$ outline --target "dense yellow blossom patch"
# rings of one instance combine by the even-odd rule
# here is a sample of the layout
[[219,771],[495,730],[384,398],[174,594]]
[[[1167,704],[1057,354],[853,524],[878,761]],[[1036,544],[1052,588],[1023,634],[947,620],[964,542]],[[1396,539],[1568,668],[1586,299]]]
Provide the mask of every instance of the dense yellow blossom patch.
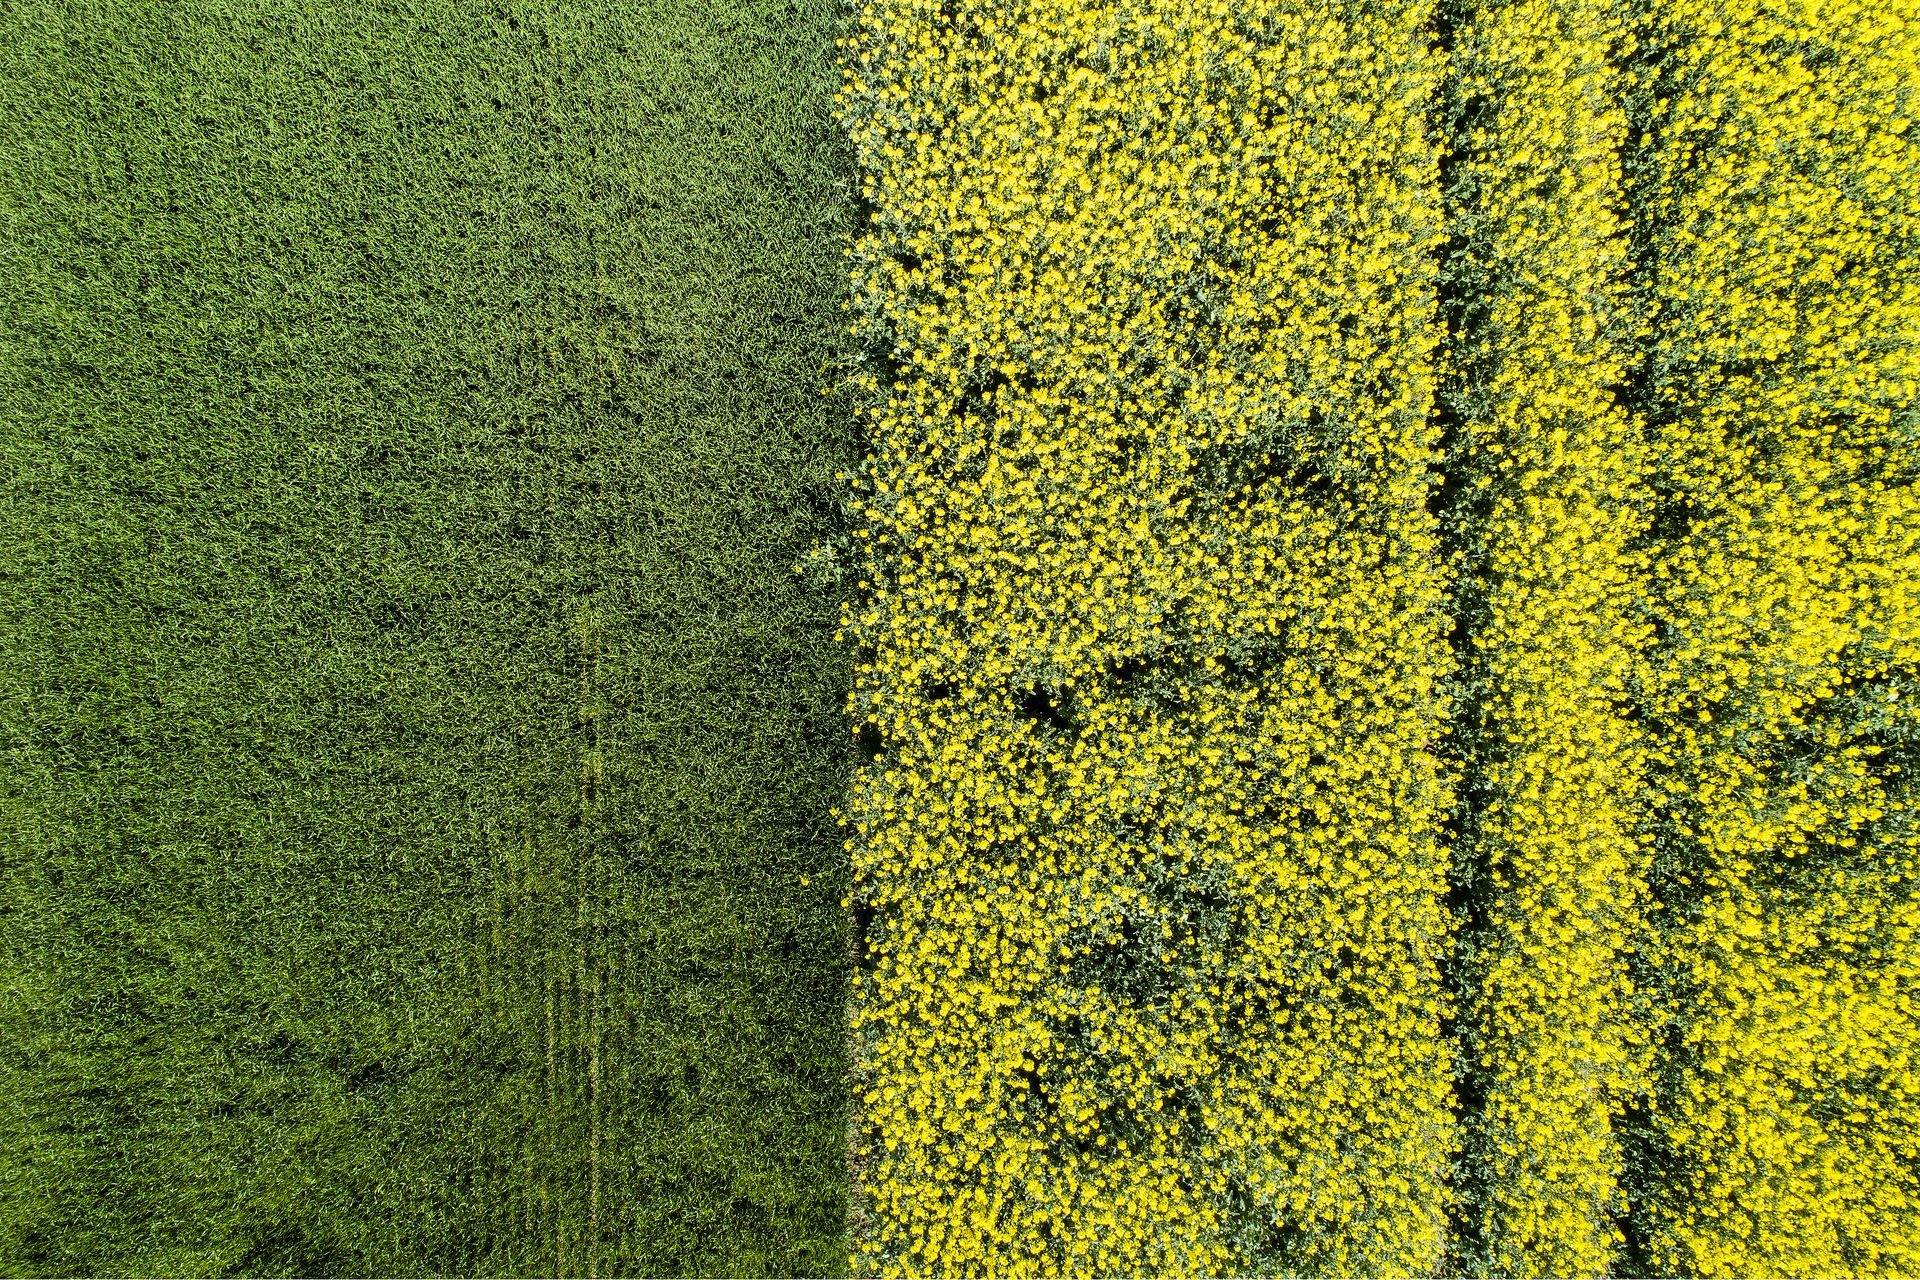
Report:
[[864,949],[855,991],[859,1190],[870,1214],[854,1265],[879,1274],[1421,1272],[1440,1263],[1453,1143],[1443,987],[1446,786],[1434,751],[1445,713],[1445,595],[1431,514],[1437,169],[1424,124],[1438,75],[1423,4],[1029,0],[867,0],[849,40],[843,110],[874,217],[854,252],[855,314],[874,364],[861,381],[871,453],[859,480],[862,582],[844,631],[861,652],[852,707],[869,751],[846,810]]
[[1920,737],[1920,179],[1920,19],[1846,0],[1451,0],[1436,14],[1423,1],[863,0],[847,41],[843,110],[872,220],[853,250],[856,392],[871,451],[858,477],[857,588],[842,633],[861,653],[850,707],[867,756],[845,811],[862,953],[854,983],[856,1270],[879,1274],[1920,1274],[1920,799],[1910,769]]
[[1440,402],[1449,421],[1446,527],[1460,564],[1456,592],[1463,645],[1455,742],[1462,754],[1464,812],[1454,877],[1464,904],[1456,972],[1461,1004],[1464,1193],[1456,1255],[1468,1274],[1571,1277],[1608,1274],[1619,1242],[1621,1150],[1614,1126],[1637,1092],[1635,1029],[1627,964],[1645,892],[1634,825],[1641,744],[1626,703],[1649,628],[1633,618],[1643,577],[1642,456],[1634,426],[1615,400],[1631,331],[1624,314],[1619,151],[1626,128],[1614,65],[1625,38],[1604,0],[1495,0],[1452,12],[1452,71],[1443,100],[1450,144],[1446,191],[1452,234],[1442,285],[1455,334],[1443,362]]
[[1650,616],[1660,631],[1644,701],[1652,755],[1648,802],[1658,931],[1645,964],[1666,1008],[1642,1179],[1648,1264],[1658,1275],[1920,1274],[1920,951],[1916,951],[1916,792],[1898,765],[1920,738],[1920,502],[1915,493],[1920,366],[1920,18],[1909,5],[1833,0],[1665,0],[1636,9],[1639,85],[1631,104],[1644,141],[1630,156],[1647,354],[1638,376],[1658,493]]

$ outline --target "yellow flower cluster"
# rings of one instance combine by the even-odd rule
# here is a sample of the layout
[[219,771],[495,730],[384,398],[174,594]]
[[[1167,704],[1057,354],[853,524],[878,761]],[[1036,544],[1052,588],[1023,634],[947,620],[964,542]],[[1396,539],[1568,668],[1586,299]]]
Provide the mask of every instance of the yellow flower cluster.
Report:
[[1920,892],[1913,757],[1920,740],[1920,505],[1915,411],[1920,391],[1920,18],[1910,6],[1850,0],[1660,0],[1632,12],[1639,48],[1631,109],[1644,143],[1629,157],[1648,355],[1636,375],[1656,489],[1651,616],[1659,631],[1645,694],[1655,939],[1647,966],[1665,1009],[1644,1174],[1647,1263],[1658,1275],[1920,1274]]
[[1327,0],[1309,10],[1274,0],[864,0],[847,38],[841,104],[872,220],[852,252],[858,401],[871,449],[856,483],[859,584],[842,632],[861,651],[850,708],[866,753],[846,811],[860,949],[855,988],[857,1269],[868,1274],[1290,1273],[1920,1273],[1920,686],[1920,138],[1920,19],[1850,0],[1481,0]]
[[1419,1273],[1441,1265],[1454,1140],[1443,986],[1446,782],[1438,761],[1450,661],[1432,490],[1437,168],[1425,121],[1440,71],[1421,2],[1336,0],[1307,9],[1277,0],[866,0],[847,39],[843,111],[872,215],[853,257],[855,321],[870,363],[855,379],[871,451],[857,483],[862,581],[843,631],[860,652],[851,707],[867,753],[845,812],[861,937],[854,1010],[858,1192],[870,1215],[853,1262],[865,1274]]
[[1641,743],[1626,704],[1649,628],[1632,619],[1645,569],[1635,545],[1644,531],[1641,451],[1634,425],[1615,400],[1626,353],[1619,151],[1626,129],[1614,66],[1625,37],[1604,0],[1495,0],[1450,12],[1453,55],[1443,106],[1451,143],[1446,194],[1453,235],[1441,285],[1454,330],[1442,367],[1440,402],[1448,425],[1446,537],[1457,559],[1456,598],[1463,643],[1455,742],[1461,753],[1463,813],[1454,882],[1464,906],[1458,952],[1464,1151],[1458,1261],[1467,1274],[1573,1276],[1608,1274],[1619,1242],[1621,1148],[1614,1127],[1638,1088],[1627,952],[1636,939],[1644,888],[1634,830]]

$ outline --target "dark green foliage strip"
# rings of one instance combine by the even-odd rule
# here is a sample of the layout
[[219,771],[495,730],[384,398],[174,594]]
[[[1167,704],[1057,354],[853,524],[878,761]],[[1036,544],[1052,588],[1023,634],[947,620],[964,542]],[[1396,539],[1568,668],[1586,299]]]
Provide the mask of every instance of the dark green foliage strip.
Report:
[[852,215],[830,104],[835,6],[818,0],[53,1],[0,7],[0,956],[0,1270],[18,1273],[810,1272],[844,1267],[843,857],[828,812],[845,767],[833,605],[789,566],[836,519],[833,475],[857,450],[841,413],[815,392],[839,345],[842,252]]

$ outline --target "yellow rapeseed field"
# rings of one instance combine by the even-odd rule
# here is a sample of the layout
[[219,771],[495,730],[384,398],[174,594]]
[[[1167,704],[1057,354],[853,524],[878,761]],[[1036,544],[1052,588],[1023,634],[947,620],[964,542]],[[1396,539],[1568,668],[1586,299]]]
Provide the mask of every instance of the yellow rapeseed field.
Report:
[[1654,761],[1645,800],[1658,909],[1643,964],[1664,1005],[1642,1188],[1649,1265],[1660,1275],[1920,1274],[1920,968],[1915,791],[1901,763],[1920,736],[1920,498],[1913,485],[1920,468],[1920,148],[1920,15],[1910,5],[1794,0],[1669,0],[1637,7],[1635,209],[1644,351],[1638,376],[1656,496],[1653,578],[1645,612],[1659,632],[1641,705]]
[[1452,238],[1442,280],[1456,337],[1446,348],[1439,405],[1449,426],[1446,515],[1462,646],[1456,738],[1463,765],[1462,812],[1454,878],[1463,902],[1458,958],[1465,1143],[1458,1255],[1468,1272],[1509,1276],[1604,1275],[1620,1242],[1620,1117],[1637,1093],[1640,1043],[1627,964],[1645,893],[1634,808],[1643,747],[1626,699],[1651,629],[1633,613],[1644,578],[1643,452],[1635,425],[1616,400],[1631,333],[1624,302],[1620,148],[1627,130],[1615,60],[1631,46],[1606,0],[1518,0],[1463,8],[1452,17],[1452,71],[1443,100],[1448,135],[1447,194]]
[[853,980],[855,1271],[879,1275],[1910,1274],[1920,1269],[1920,1104],[1914,759],[1920,694],[1920,164],[1912,131],[1920,20],[1839,0],[1510,1],[862,0],[844,40],[841,104],[869,217],[851,255],[856,397],[869,451],[853,485],[857,575],[841,636],[858,653],[850,715],[864,759],[844,810],[860,953]]
[[851,45],[845,108],[874,217],[854,256],[859,332],[896,371],[869,384],[864,587],[845,629],[861,650],[853,707],[879,754],[858,778],[847,817],[869,959],[856,986],[865,1192],[873,1218],[859,1265],[894,1273],[1210,1272],[1283,1267],[1366,1274],[1430,1269],[1441,1254],[1452,1130],[1439,960],[1444,941],[1440,684],[1448,664],[1430,488],[1438,194],[1422,117],[1438,76],[1421,4],[1351,4],[1308,13],[1284,4],[1138,0],[1098,7],[1067,0],[955,5],[884,0],[865,7]]

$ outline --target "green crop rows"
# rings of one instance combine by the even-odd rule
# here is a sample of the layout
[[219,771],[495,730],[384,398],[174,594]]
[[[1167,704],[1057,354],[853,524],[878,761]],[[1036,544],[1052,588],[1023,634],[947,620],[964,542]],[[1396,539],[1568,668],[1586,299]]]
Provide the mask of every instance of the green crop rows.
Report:
[[832,119],[834,6],[817,0],[425,1],[57,0],[0,7],[0,615],[0,1272],[44,1273],[797,1272],[838,1269],[844,1256],[843,858],[828,809],[844,786],[843,668],[829,595],[790,566],[838,517],[836,473],[856,452],[848,416],[817,394],[841,341],[842,251],[852,219],[844,142]]

